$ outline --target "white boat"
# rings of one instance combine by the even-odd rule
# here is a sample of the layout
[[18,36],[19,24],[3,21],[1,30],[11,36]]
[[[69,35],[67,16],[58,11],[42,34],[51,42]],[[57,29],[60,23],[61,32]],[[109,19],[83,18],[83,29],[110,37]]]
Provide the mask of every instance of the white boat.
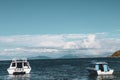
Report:
[[90,65],[91,66],[86,69],[89,71],[90,74],[105,75],[108,75],[113,74],[114,70],[109,68],[108,63],[104,62],[96,62],[94,63],[93,63]]
[[11,63],[9,68],[7,70],[9,74],[14,74],[12,75],[16,74],[14,75],[19,74],[26,74],[30,73],[31,69],[31,68],[28,61],[26,60],[28,59],[13,59]]

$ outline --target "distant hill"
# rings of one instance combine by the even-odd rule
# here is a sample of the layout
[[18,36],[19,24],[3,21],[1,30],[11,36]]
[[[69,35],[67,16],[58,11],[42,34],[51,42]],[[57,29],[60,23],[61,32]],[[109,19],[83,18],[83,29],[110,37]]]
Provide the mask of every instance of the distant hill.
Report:
[[119,50],[115,52],[110,56],[113,57],[120,57],[120,50]]
[[50,57],[44,56],[38,56],[34,57],[30,57],[29,59],[50,59]]
[[64,59],[73,58],[80,58],[78,56],[70,54],[66,54],[68,55],[65,55],[61,57],[60,58],[60,59]]

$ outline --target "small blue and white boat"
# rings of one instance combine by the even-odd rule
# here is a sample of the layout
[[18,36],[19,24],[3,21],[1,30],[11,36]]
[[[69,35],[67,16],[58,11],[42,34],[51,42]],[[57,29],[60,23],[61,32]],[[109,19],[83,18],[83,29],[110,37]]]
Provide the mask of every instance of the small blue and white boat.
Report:
[[113,74],[114,70],[109,68],[108,63],[104,62],[94,62],[96,63],[92,63],[89,68],[88,66],[87,69],[88,70],[90,74],[94,74],[101,75],[106,75]]

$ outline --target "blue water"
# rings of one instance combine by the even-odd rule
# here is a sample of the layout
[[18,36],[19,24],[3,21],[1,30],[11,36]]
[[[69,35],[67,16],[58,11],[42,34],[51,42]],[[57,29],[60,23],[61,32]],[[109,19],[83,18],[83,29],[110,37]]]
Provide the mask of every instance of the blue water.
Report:
[[[59,59],[43,60],[29,60],[30,64],[32,68],[31,72],[30,74],[22,75],[9,75],[7,71],[7,69],[9,66],[11,61],[0,61],[0,80],[120,80],[120,58],[81,58],[77,59]],[[114,74],[113,75],[99,76],[94,75],[90,75],[86,69],[92,61],[103,61],[108,62],[109,66],[115,70]]]

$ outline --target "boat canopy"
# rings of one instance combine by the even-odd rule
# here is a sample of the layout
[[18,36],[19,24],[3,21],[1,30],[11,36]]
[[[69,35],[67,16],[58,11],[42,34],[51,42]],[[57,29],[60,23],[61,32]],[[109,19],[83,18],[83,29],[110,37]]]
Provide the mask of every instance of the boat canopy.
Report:
[[108,64],[104,63],[106,64],[97,64],[95,65],[95,69],[98,70],[105,71],[103,72],[109,71],[109,67]]
[[109,64],[105,62],[95,62],[97,63],[93,63],[96,64]]

